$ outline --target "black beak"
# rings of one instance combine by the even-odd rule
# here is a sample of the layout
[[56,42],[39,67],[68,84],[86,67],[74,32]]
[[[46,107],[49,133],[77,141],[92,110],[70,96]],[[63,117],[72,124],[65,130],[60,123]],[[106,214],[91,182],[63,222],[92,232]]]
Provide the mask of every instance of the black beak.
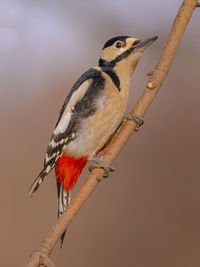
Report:
[[144,40],[136,40],[133,45],[134,51],[135,51],[139,50],[143,48],[144,49],[146,48],[154,42],[158,37],[159,36],[155,36]]

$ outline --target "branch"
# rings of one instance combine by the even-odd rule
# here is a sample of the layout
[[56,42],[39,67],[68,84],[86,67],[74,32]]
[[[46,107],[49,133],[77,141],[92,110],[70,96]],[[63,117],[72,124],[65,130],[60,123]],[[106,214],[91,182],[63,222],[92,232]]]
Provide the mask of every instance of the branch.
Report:
[[[175,19],[170,33],[164,49],[159,61],[155,68],[150,75],[151,76],[143,93],[133,110],[132,113],[138,115],[139,117],[143,117],[164,81],[167,75],[177,49],[188,23],[197,4],[197,0],[185,0],[181,6]],[[48,257],[51,253],[57,241],[78,212],[79,210],[89,197],[101,180],[104,173],[103,169],[94,169],[85,181],[71,202],[67,209],[59,219],[43,241],[39,250],[31,255],[26,267],[37,267],[42,264],[49,267],[54,266],[51,262]],[[117,156],[122,148],[130,137],[138,125],[133,121],[127,121],[122,127],[115,138],[102,157],[102,160],[109,164],[111,164]]]

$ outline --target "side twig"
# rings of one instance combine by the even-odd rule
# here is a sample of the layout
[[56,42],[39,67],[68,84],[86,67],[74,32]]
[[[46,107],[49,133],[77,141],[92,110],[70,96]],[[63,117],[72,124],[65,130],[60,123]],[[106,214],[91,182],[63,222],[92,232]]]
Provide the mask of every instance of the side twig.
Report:
[[[177,49],[188,23],[197,4],[197,0],[184,0],[175,19],[170,33],[164,49],[159,61],[154,70],[150,73],[150,77],[145,90],[133,110],[132,113],[140,117],[143,117],[164,81],[167,75]],[[49,259],[48,257],[51,253],[57,241],[63,232],[67,227],[94,190],[97,185],[101,180],[104,171],[100,169],[94,169],[88,177],[72,201],[68,208],[59,219],[43,241],[39,250],[32,254],[26,266],[27,267],[37,267],[41,265],[45,265],[49,267],[53,267],[54,265]],[[118,133],[114,140],[104,154],[102,160],[109,164],[111,164],[134,131],[138,125],[133,121],[127,121]]]

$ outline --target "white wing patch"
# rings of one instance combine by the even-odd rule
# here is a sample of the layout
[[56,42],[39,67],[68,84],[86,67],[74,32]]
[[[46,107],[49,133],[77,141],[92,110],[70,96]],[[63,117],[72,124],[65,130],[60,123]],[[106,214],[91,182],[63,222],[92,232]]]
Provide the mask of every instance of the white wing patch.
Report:
[[87,80],[81,84],[79,88],[75,91],[71,97],[71,98],[68,103],[63,114],[63,116],[67,115],[70,112],[74,110],[74,107],[78,101],[79,101],[83,98],[85,94],[92,82],[92,79],[89,79]]
[[[92,79],[88,79],[75,91],[71,97],[70,101],[69,102],[66,107],[62,117],[61,118],[57,126],[54,131],[55,136],[56,135],[60,133],[62,133],[66,130],[72,115],[71,113],[73,110],[76,103],[82,99],[86,92],[92,82]],[[52,147],[56,145],[52,143]]]
[[69,122],[71,118],[71,112],[70,112],[66,114],[62,117],[54,131],[55,136],[56,135],[60,133],[62,133],[67,129]]
[[[92,79],[88,79],[81,84],[78,89],[74,91],[63,113],[55,129],[54,130],[52,137],[49,143],[46,155],[45,162],[47,166],[51,161],[51,164],[56,162],[59,157],[62,153],[62,151],[66,149],[66,144],[70,138],[71,141],[76,138],[76,133],[69,129],[68,134],[65,134],[65,132],[69,126],[69,124],[73,116],[73,111],[75,110],[75,106],[84,96],[91,84],[93,80]],[[99,103],[100,107],[103,103]]]

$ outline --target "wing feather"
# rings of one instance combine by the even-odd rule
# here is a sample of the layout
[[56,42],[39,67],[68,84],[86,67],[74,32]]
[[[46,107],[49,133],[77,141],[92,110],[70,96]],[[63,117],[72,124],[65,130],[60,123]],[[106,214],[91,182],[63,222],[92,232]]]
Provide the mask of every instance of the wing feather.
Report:
[[[95,110],[99,108],[95,101],[102,92],[104,88],[104,79],[100,71],[94,68],[90,69],[81,76],[74,85],[68,95],[61,109],[60,114],[53,133],[48,146],[44,162],[44,168],[35,180],[32,185],[29,191],[29,195],[35,192],[43,181],[46,176],[56,165],[58,159],[62,154],[62,148],[77,137],[79,131],[81,119],[86,118],[94,114]],[[63,235],[64,238],[64,232]]]
[[100,71],[94,69],[90,69],[80,77],[76,83],[75,83],[66,99],[62,108],[60,112],[60,115],[52,136],[49,143],[47,150],[44,164],[45,168],[50,165],[52,169],[55,165],[55,163],[62,153],[63,146],[65,146],[70,142],[75,139],[78,134],[80,126],[80,122],[82,118],[86,118],[92,115],[96,111],[97,107],[96,100],[101,93],[104,87],[104,79]]

